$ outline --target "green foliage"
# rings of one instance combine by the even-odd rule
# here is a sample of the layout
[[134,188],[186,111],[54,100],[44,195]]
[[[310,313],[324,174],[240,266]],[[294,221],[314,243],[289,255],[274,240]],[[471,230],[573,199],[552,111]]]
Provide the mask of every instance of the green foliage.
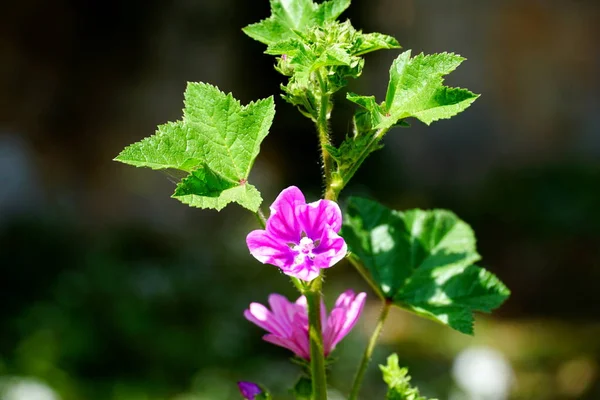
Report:
[[295,400],[311,400],[313,391],[311,379],[305,376],[302,376],[291,391],[294,396]]
[[316,4],[309,0],[271,0],[271,11],[272,15],[268,18],[257,23],[247,26],[242,30],[250,37],[267,45],[272,45],[278,42],[291,38],[295,36],[294,31],[301,32],[305,32],[315,26],[322,26],[325,22],[334,21],[350,4],[350,0],[334,0],[326,1],[320,4]]
[[445,324],[461,332],[473,334],[473,311],[489,312],[500,305],[511,293],[493,274],[472,264],[481,258],[476,250],[475,238],[472,229],[452,213],[444,210],[411,210],[404,212],[391,210],[374,201],[358,198],[351,198],[347,207],[342,234],[351,250],[362,262],[382,294],[396,305],[420,315]]
[[465,89],[447,87],[443,85],[443,76],[451,72],[461,64],[465,59],[453,53],[444,53],[429,55],[420,54],[412,59],[410,50],[399,55],[393,63],[390,72],[390,78],[385,101],[378,105],[373,96],[361,96],[349,93],[347,99],[366,109],[370,120],[370,128],[387,130],[405,118],[414,117],[428,125],[440,119],[447,119],[466,109],[479,96]]
[[374,96],[362,96],[351,93],[347,93],[347,99],[362,107],[355,114],[353,120],[353,134],[347,137],[337,150],[330,145],[328,149],[336,163],[336,174],[342,188],[346,185],[360,166],[369,155],[382,147],[380,142],[389,129],[395,126],[408,127],[407,118],[414,117],[427,124],[440,119],[450,118],[467,108],[478,96],[465,89],[447,87],[443,85],[443,76],[453,71],[464,59],[458,55],[447,53],[435,54],[426,56],[421,54],[411,59],[409,50],[396,58],[390,70],[390,78],[385,101],[378,105]]
[[388,386],[388,391],[386,397],[387,400],[427,400],[426,398],[420,395],[418,388],[414,387],[411,387],[410,382],[411,378],[408,374],[407,368],[400,368],[399,366],[397,354],[392,354],[387,359],[387,365],[380,365],[384,380]]
[[290,77],[288,84],[282,87],[285,100],[294,105],[299,106],[302,112],[309,115],[316,116],[319,105],[317,99],[324,95],[331,95],[347,85],[347,78],[356,78],[361,75],[365,60],[360,56],[373,51],[400,47],[398,42],[392,37],[377,33],[371,34],[365,34],[354,29],[349,21],[342,23],[335,21],[328,21],[320,25],[315,26],[304,32],[295,31],[292,37],[269,46],[266,53],[280,56],[276,68],[282,74]]
[[397,41],[392,37],[378,33],[365,34],[354,29],[349,21],[342,23],[335,20],[350,4],[350,0],[330,0],[317,5],[310,0],[291,1],[287,0],[271,0],[271,16],[267,19],[244,28],[244,32],[256,40],[268,45],[266,53],[279,56],[276,69],[284,75],[290,77],[288,84],[282,87],[285,100],[298,107],[302,114],[316,121],[321,110],[328,115],[331,110],[331,103],[321,101],[345,86],[348,78],[355,78],[361,75],[364,62],[362,55],[373,51],[400,47]]
[[225,94],[215,87],[204,83],[189,83],[186,89],[184,115],[182,121],[172,122],[159,126],[156,134],[125,148],[114,160],[139,167],[148,167],[154,169],[176,169],[190,173],[178,185],[173,197],[190,206],[220,210],[230,202],[235,202],[252,211],[256,211],[262,201],[260,194],[256,188],[247,182],[252,165],[259,152],[261,143],[268,133],[274,114],[274,103],[272,97],[243,106],[230,94]]

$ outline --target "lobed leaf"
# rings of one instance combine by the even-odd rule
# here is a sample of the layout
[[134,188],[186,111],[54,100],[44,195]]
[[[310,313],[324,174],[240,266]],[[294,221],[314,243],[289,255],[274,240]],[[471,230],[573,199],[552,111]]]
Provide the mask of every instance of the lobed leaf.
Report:
[[447,325],[463,333],[473,334],[473,311],[489,312],[497,307],[509,296],[510,292],[493,274],[472,264],[481,258],[476,250],[475,236],[471,228],[452,213],[444,210],[413,210],[402,212],[391,210],[374,201],[358,198],[351,198],[348,203],[342,233],[350,249],[362,262],[385,297],[393,301],[395,305]]
[[124,149],[114,160],[139,167],[149,167],[153,169],[162,169],[175,168],[191,174],[179,183],[173,197],[189,205],[204,208],[221,209],[230,202],[236,202],[253,211],[257,210],[261,201],[260,193],[246,181],[260,149],[260,145],[268,133],[274,114],[274,103],[272,97],[243,106],[230,94],[225,94],[214,86],[202,83],[189,83],[185,93],[185,106],[183,120],[159,126],[156,134]]
[[317,26],[321,26],[326,22],[335,20],[350,4],[350,0],[332,0],[317,4],[310,0],[271,0],[271,17],[243,28],[243,32],[252,38],[267,45],[272,45],[278,42],[286,40],[296,36],[294,31],[305,32],[312,27]]
[[444,53],[429,55],[420,54],[412,59],[410,50],[398,55],[390,68],[390,78],[385,101],[378,105],[372,96],[362,96],[348,93],[347,99],[359,105],[368,111],[371,119],[370,123],[371,129],[380,129],[387,130],[404,119],[411,117],[416,118],[428,125],[437,120],[449,118],[464,110],[474,102],[479,96],[465,89],[447,87],[443,85],[443,77],[458,67],[465,59],[453,53]]
[[172,197],[184,203],[193,207],[215,209],[219,211],[231,202],[235,202],[252,211],[256,211],[262,202],[262,197],[256,188],[252,185],[248,183],[241,184],[232,182],[220,176],[206,167],[201,167],[193,172],[179,183]]

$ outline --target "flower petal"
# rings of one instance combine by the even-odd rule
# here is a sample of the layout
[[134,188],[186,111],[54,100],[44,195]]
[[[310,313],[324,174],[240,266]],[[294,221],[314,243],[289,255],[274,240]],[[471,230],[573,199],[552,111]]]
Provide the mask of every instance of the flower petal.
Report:
[[366,297],[366,293],[360,293],[355,296],[353,291],[349,290],[340,295],[336,303],[336,305],[329,316],[324,334],[324,349],[328,355],[336,346],[351,330],[357,322],[365,303]]
[[280,321],[278,319],[273,313],[260,303],[251,303],[248,309],[244,311],[244,317],[251,322],[263,329],[271,333],[282,336],[289,335],[292,329]]
[[336,234],[341,229],[342,221],[342,213],[337,203],[329,200],[321,200],[307,204],[296,206],[296,217],[299,222],[301,230],[305,232],[308,237],[313,240],[320,239],[325,229],[329,226]]
[[287,269],[281,269],[285,274],[299,279],[304,281],[309,282],[319,276],[320,267],[316,266],[314,262],[307,258],[305,258],[304,261],[291,267]]
[[237,383],[239,390],[243,397],[247,400],[255,400],[256,396],[263,393],[262,389],[256,384],[252,382],[239,381]]
[[[263,335],[263,340],[281,347],[287,348],[293,352],[297,355],[305,359],[309,359],[310,355],[304,345],[298,343],[298,338],[290,338],[282,337],[271,334]],[[308,334],[306,334],[306,341],[308,341]],[[300,333],[296,333],[294,335],[296,336]],[[302,343],[302,341],[299,342]]]
[[271,264],[282,268],[287,268],[294,264],[294,260],[295,254],[285,243],[278,240],[264,230],[254,230],[247,235],[246,241],[251,254],[258,260],[263,263]]
[[327,228],[324,232],[319,244],[313,251],[315,255],[313,262],[317,268],[329,268],[345,257],[347,252],[347,246],[343,238],[336,233],[331,228]]
[[305,296],[303,295],[296,300],[295,304],[302,306],[307,312],[307,300]]
[[301,236],[301,228],[297,220],[295,212],[296,207],[306,203],[304,196],[300,190],[294,185],[283,190],[276,199],[271,206],[271,214],[267,221],[266,230],[273,236],[284,243],[299,243]]
[[269,304],[274,315],[282,326],[285,326],[289,336],[294,328],[294,321],[297,314],[301,314],[305,311],[302,307],[290,302],[287,298],[279,294],[273,294],[269,295]]

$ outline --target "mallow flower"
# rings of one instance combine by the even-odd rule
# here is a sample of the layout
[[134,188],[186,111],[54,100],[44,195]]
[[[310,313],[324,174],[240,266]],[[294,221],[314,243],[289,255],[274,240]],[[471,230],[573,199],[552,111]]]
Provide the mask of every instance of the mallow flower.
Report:
[[239,390],[243,397],[247,400],[255,400],[256,396],[257,396],[263,393],[261,388],[256,384],[252,382],[241,381],[237,383]]
[[246,240],[251,254],[261,262],[277,266],[286,274],[305,281],[311,281],[319,275],[320,269],[329,268],[346,256],[347,246],[343,238],[338,235],[342,225],[342,215],[338,203],[328,200],[320,200],[307,204],[304,195],[297,187],[292,186],[283,190],[270,207],[271,214],[267,221],[265,230],[255,230],[249,233]]
[[[293,351],[296,355],[306,360],[310,360],[310,350],[308,312],[306,299],[303,295],[294,303],[287,300],[284,296],[277,294],[271,294],[268,300],[271,310],[259,303],[251,303],[248,309],[243,312],[246,319],[269,332],[262,338],[266,341]],[[331,313],[328,316],[323,303],[321,309],[321,317],[325,357],[329,355],[340,341],[349,333],[356,323],[362,311],[366,298],[366,293],[355,294],[352,290],[347,290],[339,296]]]

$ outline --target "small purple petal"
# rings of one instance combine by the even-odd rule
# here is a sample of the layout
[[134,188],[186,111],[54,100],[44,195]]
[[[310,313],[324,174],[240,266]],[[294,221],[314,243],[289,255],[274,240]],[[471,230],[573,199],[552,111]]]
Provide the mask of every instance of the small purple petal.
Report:
[[267,222],[266,229],[271,235],[285,243],[299,243],[302,231],[298,221],[295,215],[295,211],[298,206],[306,203],[304,196],[300,190],[296,186],[291,186],[282,191],[271,206],[271,214]]
[[251,254],[258,260],[263,263],[271,264],[279,267],[284,268],[294,263],[295,254],[286,243],[279,240],[263,230],[254,230],[247,235],[246,241]]
[[241,381],[237,383],[239,390],[243,397],[247,400],[255,400],[256,396],[262,393],[262,389],[259,386],[252,382]]
[[329,227],[337,233],[341,229],[342,219],[341,211],[337,203],[327,200],[321,200],[304,205],[299,205],[296,209],[296,217],[299,222],[301,230],[305,232],[307,236],[313,240],[320,239],[325,229]]

